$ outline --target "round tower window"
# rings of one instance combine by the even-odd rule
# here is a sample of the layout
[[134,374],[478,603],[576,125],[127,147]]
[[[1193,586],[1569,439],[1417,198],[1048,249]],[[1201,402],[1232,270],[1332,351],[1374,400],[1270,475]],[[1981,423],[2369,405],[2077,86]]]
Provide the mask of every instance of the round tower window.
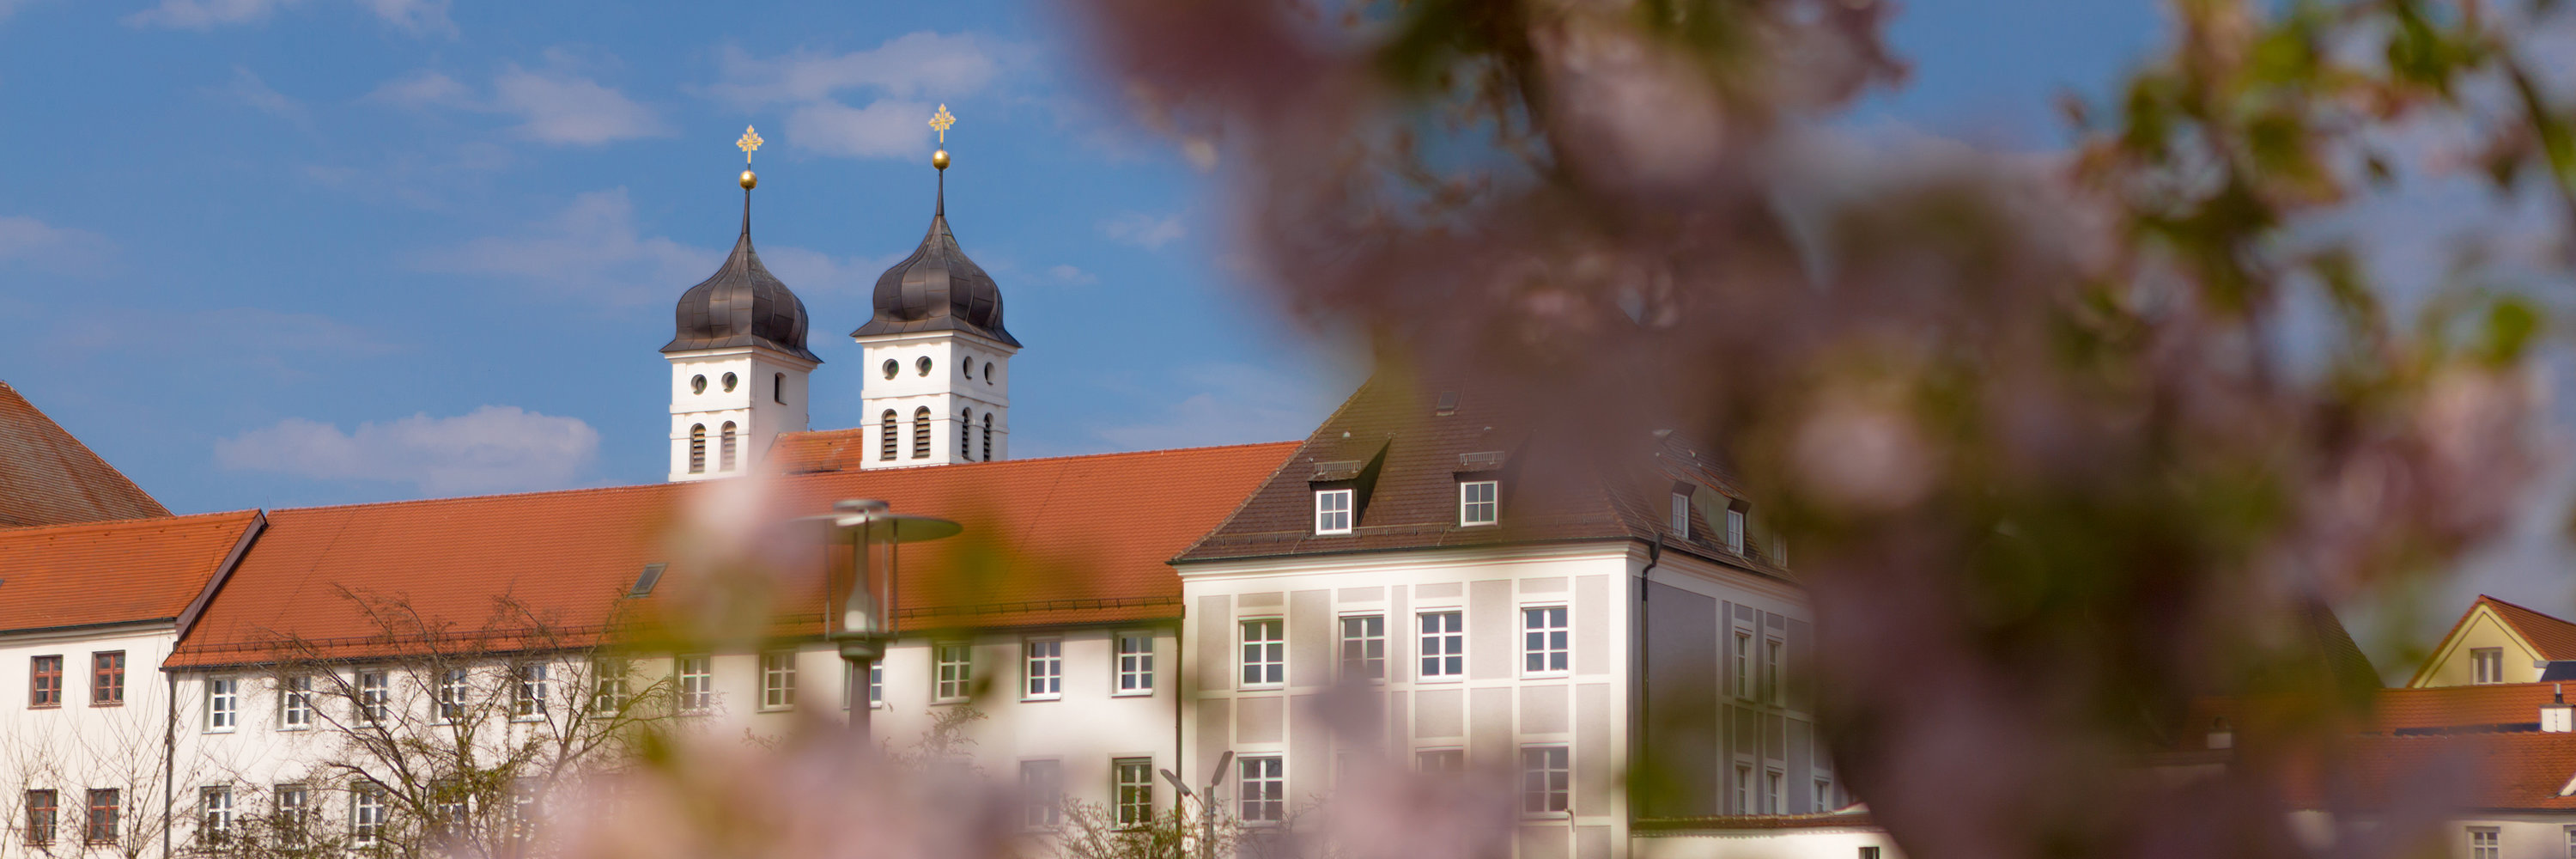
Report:
[[916,367],[919,375],[926,376],[930,373],[933,365],[932,359],[926,355],[916,360]]
[[900,366],[897,360],[892,359],[888,359],[883,362],[882,371],[884,378],[889,379],[895,378],[899,372]]
[[973,379],[974,365],[970,355],[968,360],[961,363],[961,372],[969,379]]
[[739,381],[736,374],[729,372],[722,375],[722,387],[724,391],[729,392],[733,391],[737,386]]
[[984,365],[982,373],[984,379],[990,385],[993,380],[993,366],[989,361]]
[[697,375],[691,380],[690,385],[693,394],[702,394],[706,389],[708,382],[707,378],[703,375]]

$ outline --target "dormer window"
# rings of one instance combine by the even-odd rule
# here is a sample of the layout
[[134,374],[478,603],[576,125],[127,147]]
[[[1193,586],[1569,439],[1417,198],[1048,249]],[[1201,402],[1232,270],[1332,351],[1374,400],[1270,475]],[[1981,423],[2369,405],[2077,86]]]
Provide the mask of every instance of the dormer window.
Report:
[[1464,526],[1492,525],[1498,523],[1498,481],[1492,480],[1464,481],[1459,483],[1459,525]]
[[1745,552],[1746,515],[1744,511],[1739,509],[1729,509],[1726,513],[1726,543],[1728,550],[1740,555]]
[[1670,517],[1669,526],[1676,536],[1686,540],[1690,538],[1691,502],[1691,494],[1676,491],[1670,495]]
[[1346,488],[1321,490],[1315,492],[1315,534],[1322,535],[1347,534],[1352,532],[1355,495],[1355,490]]

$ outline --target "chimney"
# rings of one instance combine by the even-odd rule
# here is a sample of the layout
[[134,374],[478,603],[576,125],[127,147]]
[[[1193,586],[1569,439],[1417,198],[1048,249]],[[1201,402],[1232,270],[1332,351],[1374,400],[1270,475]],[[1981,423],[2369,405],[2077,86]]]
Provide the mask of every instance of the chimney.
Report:
[[2553,702],[2540,706],[2540,731],[2547,733],[2563,733],[2576,732],[2576,709],[2564,701],[2563,684],[2553,683]]

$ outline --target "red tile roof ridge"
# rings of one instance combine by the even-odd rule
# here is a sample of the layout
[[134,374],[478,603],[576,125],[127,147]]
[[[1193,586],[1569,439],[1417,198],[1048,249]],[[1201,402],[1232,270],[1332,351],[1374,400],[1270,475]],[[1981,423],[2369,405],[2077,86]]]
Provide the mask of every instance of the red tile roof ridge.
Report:
[[2539,651],[2542,658],[2551,660],[2576,659],[2576,624],[2550,614],[2481,593],[2477,602],[2497,606],[2499,616],[2527,643]]
[[[1146,456],[1165,454],[1190,453],[1239,448],[1253,448],[1302,444],[1303,438],[1267,441],[1161,448],[1132,451],[1115,451],[954,463],[893,466],[870,470],[974,466],[1001,466],[1016,463],[1052,462],[1111,457]],[[773,447],[793,439],[808,439],[843,434],[871,432],[868,426],[831,430],[811,430],[780,433]]]
[[[1314,434],[1290,442],[1294,447],[1284,459],[1249,492],[1215,525],[1166,562],[1176,564],[1195,553],[1217,535],[1229,531],[1240,516],[1257,501],[1263,489],[1276,480],[1297,462],[1296,453],[1304,450],[1312,443]],[[1316,425],[1318,434],[1325,427],[1333,426],[1362,401],[1362,393],[1379,382],[1378,374],[1373,373]]]
[[23,408],[26,413],[51,428],[52,433],[43,433],[45,443],[68,442],[69,449],[85,456],[84,466],[94,464],[119,483],[102,488],[122,496],[121,501],[132,503],[146,515],[137,518],[156,518],[171,515],[166,506],[153,497],[119,469],[46,413],[5,380],[0,381],[0,406],[12,405]]
[[332,505],[319,505],[271,510],[271,513],[295,513],[352,510],[393,506],[470,502],[506,498],[531,498],[589,493],[608,494],[612,493],[657,490],[668,491],[676,487],[699,485],[695,483],[648,483],[585,487],[512,493],[488,493],[484,494],[411,499],[399,499]]
[[10,527],[0,526],[0,540],[39,536],[47,532],[78,532],[132,528],[162,528],[177,527],[223,517],[250,518],[263,512],[255,507],[246,509],[187,514]]

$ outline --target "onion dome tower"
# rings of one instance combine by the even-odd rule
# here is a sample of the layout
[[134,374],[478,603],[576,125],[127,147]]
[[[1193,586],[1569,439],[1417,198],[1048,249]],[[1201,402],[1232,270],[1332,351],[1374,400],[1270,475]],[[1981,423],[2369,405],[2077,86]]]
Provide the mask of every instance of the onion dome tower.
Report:
[[675,337],[661,350],[672,370],[670,481],[687,481],[746,474],[779,433],[808,430],[808,377],[822,360],[806,348],[809,319],[801,299],[762,265],[753,247],[750,230],[750,196],[758,178],[749,168],[749,157],[764,141],[749,127],[737,145],[747,157],[739,182],[744,191],[742,230],[729,256],[714,274],[682,295],[675,309]]
[[944,146],[944,132],[955,122],[943,103],[929,124],[940,133],[941,147],[931,158],[940,178],[932,220],[919,248],[877,279],[872,318],[850,335],[862,347],[867,369],[862,398],[878,443],[864,462],[870,469],[1007,459],[1009,360],[1022,346],[1004,327],[1002,297],[995,281],[962,252],[944,216],[944,176],[951,160]]

